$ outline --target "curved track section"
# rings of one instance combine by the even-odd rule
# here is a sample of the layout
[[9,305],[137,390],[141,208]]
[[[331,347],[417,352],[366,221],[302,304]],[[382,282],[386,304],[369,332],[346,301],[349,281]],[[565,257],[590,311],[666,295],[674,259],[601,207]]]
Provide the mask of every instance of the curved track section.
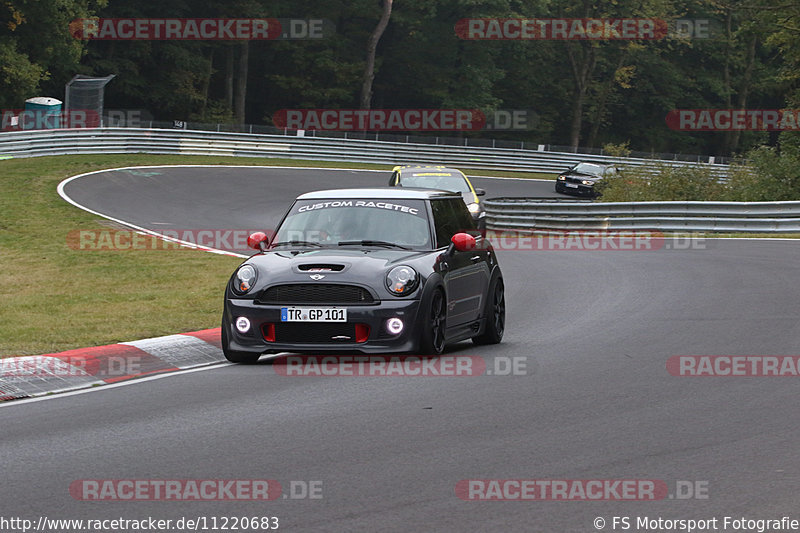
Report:
[[[691,378],[670,376],[664,365],[673,355],[797,355],[800,335],[800,249],[794,242],[707,241],[704,249],[644,251],[499,251],[508,290],[508,329],[502,345],[480,348],[464,342],[449,353],[482,356],[490,369],[509,358],[524,358],[525,373],[455,378],[288,377],[276,374],[273,365],[229,366],[96,392],[0,408],[6,509],[17,515],[98,518],[229,516],[279,516],[282,529],[298,531],[594,531],[593,520],[604,517],[609,531],[614,516],[684,519],[798,517],[796,490],[800,461],[795,449],[800,436],[796,380],[784,377]],[[64,188],[76,202],[145,227],[155,222],[208,228],[270,224],[298,192],[327,187],[376,184],[385,178],[368,172],[207,169],[162,169],[153,177],[121,172],[75,180]],[[277,479],[287,489],[291,481],[322,481],[322,499],[281,499],[271,502],[79,502],[67,490],[72,481],[84,479]],[[699,482],[703,497],[645,502],[484,502],[464,501],[455,495],[457,482],[467,479],[662,479],[675,497],[677,481]],[[531,182],[503,181],[480,183],[493,195],[530,195]]]
[[[170,166],[166,167],[139,167],[90,173],[62,183],[60,191],[67,200],[82,208],[142,228],[153,230],[178,229],[235,229],[274,228],[292,201],[300,194],[316,190],[334,188],[386,186],[391,173],[387,171],[282,167],[224,167]],[[487,189],[490,196],[516,195],[556,197],[561,195],[553,191],[553,182],[545,180],[505,179],[473,177],[473,185]]]

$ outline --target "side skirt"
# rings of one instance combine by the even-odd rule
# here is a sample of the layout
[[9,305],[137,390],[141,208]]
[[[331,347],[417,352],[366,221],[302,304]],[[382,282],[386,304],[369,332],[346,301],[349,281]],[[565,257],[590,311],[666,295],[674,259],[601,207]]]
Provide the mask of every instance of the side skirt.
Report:
[[466,324],[463,324],[447,329],[446,334],[446,343],[453,343],[468,339],[480,334],[483,329],[484,319],[480,319]]

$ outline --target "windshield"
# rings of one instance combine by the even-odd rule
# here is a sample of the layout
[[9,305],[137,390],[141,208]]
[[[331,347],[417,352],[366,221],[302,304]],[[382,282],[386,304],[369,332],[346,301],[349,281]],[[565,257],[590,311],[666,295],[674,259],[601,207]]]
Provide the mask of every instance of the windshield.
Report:
[[574,170],[580,173],[594,175],[598,176],[602,176],[603,174],[604,167],[600,165],[592,163],[579,163]]
[[288,215],[278,229],[272,246],[277,247],[285,243],[312,246],[348,246],[368,241],[367,245],[385,246],[390,244],[413,249],[431,249],[431,243],[428,216],[423,200],[336,199],[338,200],[299,200],[293,206]]
[[462,193],[471,191],[463,176],[446,173],[432,173],[420,173],[402,177],[401,182],[402,186],[407,187],[414,187],[430,189],[444,190]]

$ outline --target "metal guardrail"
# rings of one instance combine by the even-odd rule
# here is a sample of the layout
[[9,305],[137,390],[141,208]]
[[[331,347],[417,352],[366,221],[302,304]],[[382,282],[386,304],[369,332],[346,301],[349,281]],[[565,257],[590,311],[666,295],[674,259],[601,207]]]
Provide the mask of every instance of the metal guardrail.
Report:
[[532,198],[496,198],[485,201],[487,228],[497,230],[545,231],[550,230],[654,230],[676,232],[746,232],[785,233],[800,232],[800,201],[762,202],[701,202],[697,201],[675,202],[619,202],[609,203],[574,200],[559,200]]
[[636,158],[614,158],[596,155],[491,147],[423,144],[354,139],[184,130],[120,128],[93,128],[25,131],[0,133],[0,157],[25,157],[72,154],[135,153],[238,156],[377,163],[389,165],[409,163],[451,165],[471,169],[558,173],[580,161],[610,162],[646,170],[657,164],[680,166],[699,165],[709,168],[715,175],[726,176],[728,165],[669,160],[659,160]]
[[656,230],[660,231],[786,233],[800,232],[800,201],[788,202],[594,202],[583,200],[560,200],[533,198],[495,198],[484,201],[486,208],[486,225],[488,229],[533,231],[560,230]]
[[[544,152],[559,152],[572,154],[579,160],[585,155],[611,157],[604,148],[576,147],[548,144],[542,144],[537,141],[489,138],[468,136],[450,137],[442,134],[383,131],[357,131],[310,130],[302,132],[305,136],[345,139],[370,140],[392,142],[457,146],[471,146],[516,149]],[[280,135],[287,136],[298,136],[298,130],[265,125],[218,123],[208,123],[189,121],[164,121],[144,120],[141,113],[134,116],[126,112],[116,113],[109,109],[101,126],[108,127],[162,129],[172,130],[179,129],[201,131]],[[692,163],[705,163],[728,164],[733,158],[726,156],[711,156],[695,154],[661,153],[634,150],[629,152],[628,157],[654,160],[677,161]]]

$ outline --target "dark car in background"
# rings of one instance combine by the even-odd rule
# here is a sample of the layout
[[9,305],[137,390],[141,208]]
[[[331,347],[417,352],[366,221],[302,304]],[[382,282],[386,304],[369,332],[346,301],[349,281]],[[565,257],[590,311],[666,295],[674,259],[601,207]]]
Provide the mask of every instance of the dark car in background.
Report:
[[462,197],[478,229],[485,230],[485,211],[479,197],[486,195],[485,190],[474,187],[466,175],[459,170],[442,166],[406,165],[394,167],[392,175],[389,181],[389,186],[400,187],[409,187],[444,190],[458,192]]
[[479,234],[460,194],[420,189],[376,188],[320,191],[299,196],[281,221],[272,240],[260,231],[251,235],[248,244],[259,251],[236,269],[226,287],[222,329],[222,350],[229,361],[254,364],[261,355],[287,351],[305,353],[336,352],[441,354],[446,344],[471,338],[476,344],[500,343],[506,322],[503,277],[492,245]]
[[580,162],[558,176],[555,185],[555,189],[558,193],[589,197],[597,197],[598,193],[595,187],[596,183],[600,180],[618,175],[619,170],[614,164],[593,162]]

